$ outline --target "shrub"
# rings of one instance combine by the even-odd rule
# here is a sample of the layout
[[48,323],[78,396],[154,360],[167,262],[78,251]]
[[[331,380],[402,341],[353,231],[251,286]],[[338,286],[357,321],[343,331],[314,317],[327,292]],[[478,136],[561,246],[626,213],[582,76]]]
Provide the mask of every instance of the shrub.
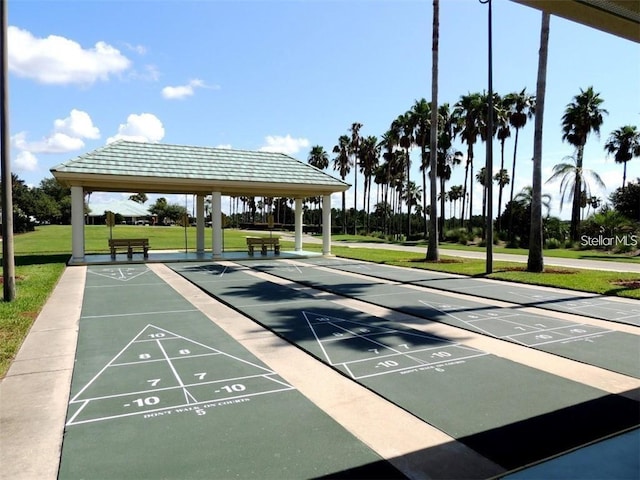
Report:
[[550,238],[546,240],[545,241],[545,248],[548,249],[557,249],[561,248],[562,244],[562,242],[556,238]]

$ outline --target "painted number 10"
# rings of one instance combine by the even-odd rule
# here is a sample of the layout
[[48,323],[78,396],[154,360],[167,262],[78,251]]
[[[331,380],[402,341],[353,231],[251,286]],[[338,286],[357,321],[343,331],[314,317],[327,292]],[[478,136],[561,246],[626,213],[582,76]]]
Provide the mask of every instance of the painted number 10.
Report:
[[159,397],[153,396],[150,397],[134,399],[132,403],[139,407],[148,406],[152,406],[158,404],[160,400]]

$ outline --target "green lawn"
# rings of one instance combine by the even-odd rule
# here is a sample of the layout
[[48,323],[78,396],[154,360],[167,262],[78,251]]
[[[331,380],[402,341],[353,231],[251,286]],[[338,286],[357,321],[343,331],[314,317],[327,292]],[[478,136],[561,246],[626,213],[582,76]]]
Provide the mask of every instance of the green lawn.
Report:
[[[25,336],[50,294],[63,271],[71,251],[71,226],[48,225],[40,227],[34,232],[14,236],[14,247],[16,258],[16,287],[17,297],[14,302],[0,302],[0,379],[5,375]],[[523,264],[495,261],[494,272],[488,278],[551,286],[640,299],[640,275],[584,270],[551,268],[541,275],[523,271]],[[420,254],[393,250],[354,248],[343,246],[334,246],[331,251],[336,255],[351,258],[415,268],[423,268],[465,275],[483,276],[486,261],[454,257],[443,257],[440,263],[426,263]],[[85,226],[86,253],[108,252],[107,241],[111,233],[116,238],[149,238],[152,250],[175,249],[181,250],[185,248],[185,229],[180,227],[115,226],[112,232],[106,226]],[[253,232],[224,229],[224,250],[245,250],[245,236],[255,236]],[[545,255],[575,258],[619,259],[600,252],[585,252],[558,249],[545,251]],[[380,239],[371,237],[345,236],[335,236],[334,241],[354,242],[383,243]],[[195,228],[187,228],[186,238],[188,250],[195,250]],[[443,244],[442,248],[453,248],[485,250],[478,247],[465,247],[455,244]],[[526,254],[527,251],[495,248],[495,252]],[[320,251],[322,245],[309,243],[304,245],[305,250]],[[205,237],[205,248],[211,249],[211,231],[209,228]],[[293,248],[293,242],[282,242],[284,250]],[[628,261],[640,261],[622,257]]]

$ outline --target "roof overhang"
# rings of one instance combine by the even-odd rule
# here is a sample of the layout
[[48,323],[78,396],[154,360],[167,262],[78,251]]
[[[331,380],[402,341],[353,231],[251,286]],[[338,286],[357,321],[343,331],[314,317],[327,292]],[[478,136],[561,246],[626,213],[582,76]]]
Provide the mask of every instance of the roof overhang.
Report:
[[640,43],[640,1],[636,0],[511,0],[513,1],[581,24],[586,25],[616,36]]
[[114,175],[105,175],[93,174],[87,175],[72,173],[57,172],[55,176],[58,182],[66,187],[81,186],[85,191],[104,192],[141,192],[163,194],[195,194],[210,195],[214,190],[224,195],[237,196],[294,197],[309,197],[323,195],[329,195],[335,192],[345,191],[349,188],[348,184],[331,186],[269,182],[212,181],[207,180],[176,178],[156,178]]

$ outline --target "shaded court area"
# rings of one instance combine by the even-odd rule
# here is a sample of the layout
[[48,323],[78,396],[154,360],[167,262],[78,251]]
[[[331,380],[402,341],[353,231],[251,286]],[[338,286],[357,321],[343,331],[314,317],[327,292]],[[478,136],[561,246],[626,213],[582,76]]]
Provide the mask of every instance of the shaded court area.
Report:
[[[354,380],[441,430],[507,470],[516,469],[638,426],[638,402],[634,399],[611,394],[576,381],[513,362],[446,337],[428,334],[391,319],[378,317],[340,304],[322,295],[310,294],[309,289],[283,286],[262,275],[255,275],[256,270],[303,282],[348,297],[367,294],[390,299],[393,305],[410,303],[396,288],[375,283],[363,284],[338,273],[322,272],[322,278],[315,276],[318,272],[279,262],[245,262],[241,265],[171,265],[175,269],[205,290]],[[469,311],[485,307],[469,305],[464,308]],[[549,355],[546,360],[553,363],[555,356]]]
[[60,479],[95,478],[313,478],[326,476],[352,478],[405,478],[402,474],[381,458],[213,323],[145,265],[123,267],[92,267],[88,269],[59,475]]

